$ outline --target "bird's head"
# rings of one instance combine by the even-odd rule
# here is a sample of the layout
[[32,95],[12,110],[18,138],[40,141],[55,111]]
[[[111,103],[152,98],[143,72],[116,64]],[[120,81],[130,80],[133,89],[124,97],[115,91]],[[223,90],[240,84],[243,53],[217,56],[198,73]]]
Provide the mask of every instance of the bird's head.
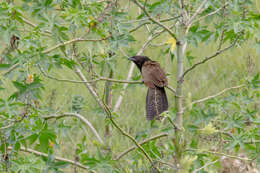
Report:
[[145,63],[143,62],[150,61],[152,60],[145,56],[134,56],[129,58],[128,59],[132,61],[136,64],[140,71],[141,71],[142,67],[142,65]]

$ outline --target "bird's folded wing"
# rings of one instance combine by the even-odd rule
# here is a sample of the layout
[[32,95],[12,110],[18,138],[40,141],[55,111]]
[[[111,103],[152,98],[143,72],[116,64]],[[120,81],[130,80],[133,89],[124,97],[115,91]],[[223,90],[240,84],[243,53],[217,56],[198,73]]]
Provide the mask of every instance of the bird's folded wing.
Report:
[[146,86],[151,87],[149,88],[159,87],[163,87],[168,85],[168,82],[165,73],[158,62],[152,61],[147,61],[143,64],[142,69],[142,74],[143,80]]

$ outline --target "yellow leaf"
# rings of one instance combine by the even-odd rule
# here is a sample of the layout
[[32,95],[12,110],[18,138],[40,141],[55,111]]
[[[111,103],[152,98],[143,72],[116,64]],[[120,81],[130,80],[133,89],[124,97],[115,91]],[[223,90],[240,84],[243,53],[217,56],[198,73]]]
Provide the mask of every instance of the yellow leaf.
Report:
[[89,18],[92,22],[94,19],[94,17],[93,16],[89,16]]
[[170,44],[171,46],[171,47],[170,51],[173,52],[176,47],[176,41],[173,37],[169,39],[166,43],[166,44]]
[[50,141],[49,142],[49,147],[52,148],[54,147],[54,142]]
[[31,75],[28,75],[26,80],[26,84],[30,84],[33,83],[34,79],[33,74],[29,74]]

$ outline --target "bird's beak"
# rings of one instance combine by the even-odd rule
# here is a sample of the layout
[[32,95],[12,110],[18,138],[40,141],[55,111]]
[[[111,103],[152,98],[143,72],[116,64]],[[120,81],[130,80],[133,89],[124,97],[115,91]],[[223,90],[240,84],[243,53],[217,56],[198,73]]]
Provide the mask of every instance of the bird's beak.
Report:
[[130,57],[129,59],[128,57],[128,60],[133,61],[136,59],[134,57]]

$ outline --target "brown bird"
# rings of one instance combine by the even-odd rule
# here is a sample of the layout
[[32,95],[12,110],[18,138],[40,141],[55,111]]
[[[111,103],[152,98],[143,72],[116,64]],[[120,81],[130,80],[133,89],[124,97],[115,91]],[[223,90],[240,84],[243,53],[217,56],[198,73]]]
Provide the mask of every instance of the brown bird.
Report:
[[152,60],[145,56],[134,56],[128,59],[132,61],[137,65],[142,75],[142,78],[144,83],[148,88],[148,90],[146,98],[146,116],[148,120],[153,120],[154,118],[159,119],[159,114],[160,114],[168,109],[168,103],[167,98],[164,87],[168,85],[168,81],[166,77],[165,73],[158,62]]

